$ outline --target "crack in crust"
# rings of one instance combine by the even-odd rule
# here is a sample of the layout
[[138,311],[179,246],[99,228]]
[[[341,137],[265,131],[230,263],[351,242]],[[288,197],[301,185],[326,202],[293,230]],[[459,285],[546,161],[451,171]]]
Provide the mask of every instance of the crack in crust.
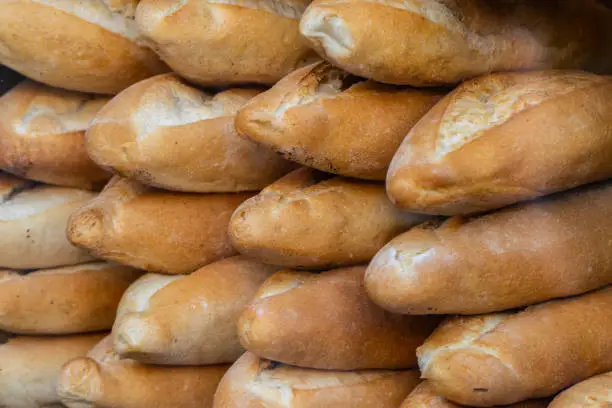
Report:
[[139,38],[139,33],[135,21],[131,18],[127,18],[123,11],[116,11],[109,9],[109,1],[97,0],[81,0],[77,1],[71,0],[30,0],[33,2],[47,6],[75,16],[90,23],[95,24],[109,31],[136,42]]
[[509,362],[503,361],[498,352],[488,347],[481,346],[477,344],[480,339],[496,330],[508,317],[513,316],[509,312],[502,314],[498,314],[483,316],[481,324],[469,326],[464,328],[464,332],[461,339],[453,342],[447,345],[435,348],[422,352],[417,352],[421,372],[425,374],[428,370],[430,365],[436,358],[440,354],[457,350],[466,349],[477,350],[484,354],[494,357],[511,371],[515,374],[515,371]]
[[264,11],[288,18],[299,20],[305,10],[307,5],[305,2],[277,0],[205,0],[210,4],[228,5],[244,7],[255,10]]
[[601,77],[591,74],[579,72],[565,72],[559,71],[539,74],[515,74],[509,78],[504,74],[493,75],[474,80],[461,86],[450,96],[451,100],[442,117],[440,122],[435,152],[435,156],[439,159],[448,154],[458,150],[465,145],[481,137],[487,130],[502,125],[516,115],[551,99],[560,97],[604,81],[606,77]]

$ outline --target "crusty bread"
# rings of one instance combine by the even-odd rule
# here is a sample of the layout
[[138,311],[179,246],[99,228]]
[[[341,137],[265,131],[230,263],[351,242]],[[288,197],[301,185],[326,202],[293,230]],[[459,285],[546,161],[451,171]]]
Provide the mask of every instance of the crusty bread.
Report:
[[305,13],[300,24],[300,31],[316,50],[328,60],[354,74],[389,83],[422,86],[457,83],[463,80],[492,72],[547,69],[581,69],[603,73],[612,72],[612,57],[608,51],[612,35],[612,12],[594,0],[515,0],[500,2],[479,0],[315,0]]
[[548,397],[571,385],[595,375],[612,370],[612,321],[609,316],[612,305],[612,286],[601,290],[573,298],[552,301],[528,308],[522,311],[469,317],[452,318],[441,325],[417,351],[422,377],[430,381],[436,392],[454,402],[481,407],[508,404],[533,398]]
[[73,265],[94,259],[84,251],[70,244],[65,235],[66,226],[69,214],[95,196],[92,192],[68,188],[38,185],[0,172],[0,249],[0,268],[21,269],[51,268],[58,266]]
[[144,311],[149,308],[149,301],[155,293],[171,283],[179,279],[183,279],[186,275],[168,275],[152,273],[147,273],[132,283],[124,293],[117,308],[116,321],[120,321],[127,314],[136,314]]
[[263,282],[277,267],[266,265],[240,256],[236,256],[210,264],[155,291],[148,291],[141,297],[144,307],[137,311],[128,313],[122,311],[113,328],[114,349],[121,357],[133,359],[145,363],[172,365],[202,365],[234,362],[244,351],[239,342],[236,332],[236,324],[241,312]]
[[71,215],[68,225],[67,234],[70,241],[99,257],[145,270],[171,274],[190,273],[204,265],[236,253],[229,241],[227,230],[229,220],[234,209],[250,195],[246,194],[196,194],[172,193],[148,187],[126,179],[114,177],[99,196]]
[[466,218],[454,217],[441,224],[429,223],[416,227],[392,240],[374,257],[367,270],[365,280],[367,289],[372,299],[381,306],[396,313],[421,314],[474,314],[500,311],[582,293],[612,284],[612,253],[609,239],[612,228],[612,183],[608,182],[557,194],[537,201],[520,204],[478,217]]
[[0,406],[10,408],[22,408],[61,407],[59,397],[56,392],[56,382],[64,363],[71,359],[83,356],[102,338],[103,334],[55,337],[19,337],[7,338],[0,333]]
[[398,88],[354,77],[326,62],[319,62],[291,73],[268,91],[253,98],[236,116],[236,128],[242,134],[277,151],[290,160],[325,171],[350,177],[384,181],[389,163],[401,142],[412,127],[442,96],[444,92],[409,88]]
[[255,408],[272,407],[297,408],[396,408],[418,382],[419,372],[415,370],[324,371],[288,366],[259,358],[248,351],[230,368],[220,383],[214,398],[214,408]]
[[178,2],[171,0],[141,0],[137,8],[136,21],[143,36],[148,43],[174,71],[193,82],[207,86],[253,83],[272,84],[296,68],[318,58],[298,32],[299,18],[310,0],[185,0]]
[[46,183],[86,189],[99,189],[110,179],[110,175],[92,162],[85,150],[84,134],[94,116],[109,99],[105,97],[96,97],[86,94],[48,87],[31,81],[24,81],[0,98],[0,169],[22,177]]
[[238,328],[241,343],[248,350],[261,357],[291,365],[321,369],[342,370],[369,369],[395,369],[417,367],[416,348],[422,344],[439,322],[439,318],[419,316],[405,316],[388,313],[376,305],[368,298],[362,283],[365,267],[349,267],[316,274],[308,272],[282,271],[276,273],[265,282],[240,318]]
[[[464,406],[460,406],[449,401],[437,394],[434,389],[428,381],[423,381],[416,387],[413,390],[404,401],[400,408],[471,408]],[[529,400],[531,401],[520,402],[515,404],[504,406],[506,408],[546,408],[549,403],[545,400]]]
[[612,406],[612,372],[608,372],[591,378],[575,385],[564,391],[556,396],[549,406],[549,408],[608,408]]
[[107,408],[167,408],[171,407],[190,408],[211,408],[215,390],[221,378],[229,366],[221,365],[194,367],[164,367],[144,365],[132,360],[120,358],[112,349],[112,338],[108,336],[94,347],[85,357],[72,360],[64,366],[58,380],[57,391],[63,404],[70,408],[84,408],[88,407]]
[[153,52],[139,43],[139,34],[133,19],[108,5],[128,2],[121,0],[4,0],[0,17],[0,62],[33,79],[52,86],[84,92],[114,94],[134,83],[168,69]]
[[393,237],[414,225],[424,220],[423,216],[402,212],[394,207],[386,196],[383,186],[377,183],[334,177],[306,168],[301,168],[287,175],[238,207],[231,219],[229,231],[234,246],[242,253],[262,260],[267,263],[295,268],[310,268],[323,269],[339,266],[361,264],[369,261],[380,248]]
[[96,262],[67,267],[36,271],[25,274],[11,270],[0,270],[0,329],[20,334],[63,334],[91,332],[110,329],[114,323],[116,309],[123,293],[133,281],[139,277],[141,272],[127,267],[109,264],[104,262]]
[[140,82],[123,91],[101,110],[94,120],[86,136],[88,153],[98,164],[117,173],[150,185],[171,190],[194,192],[229,192],[259,190],[290,171],[294,166],[269,149],[237,135],[233,122],[236,113],[257,91],[245,89],[231,89],[212,96],[192,87],[173,74],[164,74]]
[[612,177],[612,76],[605,77],[583,72],[569,71],[544,71],[528,73],[502,73],[483,77],[464,83],[447,96],[425,115],[406,137],[393,159],[388,172],[387,190],[390,197],[399,207],[420,212],[449,215],[470,213],[488,210],[599,180]]

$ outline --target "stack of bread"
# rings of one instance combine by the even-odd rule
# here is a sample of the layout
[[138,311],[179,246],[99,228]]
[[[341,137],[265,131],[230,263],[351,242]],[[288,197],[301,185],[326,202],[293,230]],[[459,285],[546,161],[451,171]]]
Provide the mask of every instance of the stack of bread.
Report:
[[593,407],[612,403],[612,220],[612,100],[612,7],[602,0],[0,0],[0,63],[28,77],[0,98],[0,406],[26,408],[58,406],[116,408],[246,408]]

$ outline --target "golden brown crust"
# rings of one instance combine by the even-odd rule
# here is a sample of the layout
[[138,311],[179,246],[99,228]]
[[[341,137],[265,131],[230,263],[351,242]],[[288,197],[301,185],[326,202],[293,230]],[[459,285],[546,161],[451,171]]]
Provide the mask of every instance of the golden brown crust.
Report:
[[[428,381],[423,381],[416,387],[414,389],[404,401],[400,408],[471,408],[466,406],[460,406],[449,401],[437,394],[434,389]],[[545,400],[532,400],[505,406],[503,408],[546,408],[549,403]]]
[[573,384],[597,374],[609,371],[612,367],[612,325],[609,318],[609,311],[612,304],[612,286],[601,290],[573,298],[551,301],[516,312],[450,319],[441,325],[417,351],[422,377],[430,381],[436,392],[454,402],[476,406],[485,406],[509,404],[532,398],[548,397]]
[[18,176],[46,183],[78,188],[91,189],[100,188],[110,179],[110,175],[92,162],[85,150],[84,135],[92,119],[110,98],[100,97],[48,87],[31,81],[23,81],[0,99],[0,168]]
[[121,266],[99,262],[75,266],[36,271],[25,274],[10,270],[0,270],[0,329],[21,334],[64,334],[92,332],[111,329],[117,307],[123,293],[131,283],[141,275],[140,271]]
[[168,0],[142,0],[138,6],[136,18],[140,30],[149,44],[174,71],[193,82],[207,86],[253,83],[273,84],[291,71],[315,59],[316,55],[299,35],[298,27],[299,19],[309,0],[246,0],[238,1],[186,0],[179,2]]
[[396,371],[380,370],[356,371],[324,371],[287,366],[258,358],[254,354],[247,352],[231,367],[219,385],[214,401],[213,408],[257,408],[268,407],[291,408],[366,408],[375,406],[382,408],[396,408],[418,382],[418,370],[400,370]]
[[390,241],[372,260],[365,275],[366,288],[373,300],[386,309],[399,313],[418,314],[474,314],[505,310],[587,292],[612,283],[612,255],[608,242],[609,232],[612,227],[612,184],[606,182],[567,192],[500,210],[483,216],[469,218],[453,217],[438,225],[430,223],[414,228]]
[[153,75],[167,71],[166,67],[152,51],[138,44],[138,35],[134,22],[120,13],[111,11],[101,0],[89,0],[77,2],[70,0],[8,0],[3,3],[3,12],[0,17],[0,62],[33,79],[53,86],[85,92],[114,94],[134,83]]
[[155,189],[115,176],[99,196],[72,214],[68,223],[67,236],[72,243],[86,249],[99,257],[149,271],[154,271],[171,274],[190,273],[202,266],[236,253],[229,241],[227,227],[232,211],[251,194],[198,194],[172,193]]
[[76,357],[84,356],[104,335],[100,334],[54,337],[13,337],[0,344],[0,406],[14,408],[41,408],[62,407],[59,397],[56,392],[55,386],[63,364]]
[[295,366],[334,370],[389,369],[411,368],[416,366],[416,348],[422,344],[439,322],[439,318],[431,317],[402,316],[386,312],[377,306],[368,298],[362,283],[365,267],[352,267],[317,273],[286,271],[277,272],[265,282],[240,318],[238,325],[240,340],[245,348],[261,357]]
[[285,157],[301,164],[344,176],[375,180],[384,180],[388,166],[394,153],[405,136],[414,125],[444,94],[440,91],[420,90],[409,88],[398,88],[358,79],[325,62],[319,62],[293,72],[283,79],[270,90],[253,98],[236,116],[236,127],[240,133],[279,152]]
[[194,192],[230,192],[259,190],[282,176],[295,167],[272,151],[249,140],[238,136],[233,124],[236,111],[259,91],[247,89],[232,89],[212,95],[196,89],[174,74],[164,74],[140,82],[123,91],[101,110],[94,120],[86,136],[88,153],[98,164],[123,176],[134,179],[146,184],[171,190]]
[[612,372],[608,372],[591,378],[577,384],[569,388],[556,396],[549,406],[549,408],[604,408],[612,406]]
[[131,358],[144,363],[172,365],[205,365],[234,362],[244,351],[238,340],[236,324],[240,315],[261,284],[277,267],[267,265],[239,256],[235,256],[206,266],[155,291],[146,302],[146,306],[132,313],[122,313],[115,323],[113,329],[114,349],[124,358]]
[[387,188],[390,198],[400,207],[414,211],[445,215],[464,214],[493,209],[610,177],[612,173],[612,126],[608,119],[612,106],[612,78],[574,71],[547,71],[527,73],[504,73],[483,77],[464,83],[435,106],[412,130],[395,154],[388,173]]
[[377,183],[353,180],[337,177],[332,178],[311,169],[303,168],[289,174],[263,190],[260,194],[247,201],[236,210],[230,223],[229,232],[234,246],[242,253],[262,260],[267,263],[295,268],[311,268],[320,269],[365,263],[391,238],[423,220],[422,216],[398,211],[387,198],[383,186]]
[[612,33],[610,28],[611,12],[593,0],[546,0],[542,1],[516,0],[493,4],[485,0],[316,0],[305,13],[300,24],[300,31],[315,49],[328,60],[354,74],[388,83],[426,86],[457,83],[466,79],[494,72],[546,69],[582,69],[608,74],[612,69],[612,59],[606,52]]
[[62,401],[68,408],[97,407],[130,408],[161,408],[174,406],[188,408],[211,408],[215,390],[221,378],[229,366],[221,365],[194,367],[167,367],[144,365],[132,360],[119,358],[112,349],[112,340],[109,335],[91,350],[87,357],[75,359],[67,363],[63,368],[58,381],[57,391]]
[[67,221],[71,213],[96,195],[89,191],[54,186],[38,185],[2,174],[0,180],[2,195],[0,202],[0,249],[0,268],[23,269],[37,269],[73,265],[89,261],[94,259],[83,250],[70,244],[65,233]]

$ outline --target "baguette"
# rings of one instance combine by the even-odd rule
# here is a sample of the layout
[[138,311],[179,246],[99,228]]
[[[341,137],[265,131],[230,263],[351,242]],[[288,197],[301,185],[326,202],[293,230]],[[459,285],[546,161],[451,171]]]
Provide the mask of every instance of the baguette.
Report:
[[381,247],[393,237],[425,219],[423,216],[400,212],[387,198],[383,186],[377,183],[353,180],[337,177],[328,179],[332,177],[307,168],[301,168],[284,177],[238,207],[230,222],[229,233],[235,247],[244,254],[271,264],[295,268],[327,269],[337,266],[354,265],[368,262]]
[[315,274],[306,272],[282,271],[275,274],[264,283],[239,320],[238,331],[241,343],[248,350],[261,357],[287,364],[303,367],[337,370],[414,368],[417,364],[415,349],[421,345],[439,323],[437,318],[431,317],[395,315],[382,310],[368,298],[362,283],[365,267],[351,267]]
[[303,15],[300,26],[301,33],[324,58],[354,74],[387,83],[426,86],[457,83],[470,78],[494,72],[551,69],[580,69],[609,74],[612,70],[612,57],[607,53],[612,36],[612,12],[594,0],[510,0],[502,3],[483,0],[315,0]]
[[98,197],[81,208],[70,217],[67,234],[72,243],[89,251],[99,257],[149,271],[171,274],[190,273],[204,265],[236,253],[229,241],[227,230],[230,217],[235,208],[250,195],[244,194],[222,194],[212,195],[172,193],[154,189],[126,179],[114,177]]
[[323,371],[287,366],[259,358],[248,351],[230,368],[220,383],[214,398],[214,408],[250,408],[273,407],[296,408],[396,408],[417,383],[419,374],[417,370],[390,371],[384,370],[358,371],[353,372],[343,371]]
[[23,81],[0,99],[0,169],[25,178],[56,185],[87,189],[99,189],[110,179],[110,175],[93,163],[86,153],[84,140],[85,132],[94,116],[109,99],[105,97],[100,97],[48,87],[31,81]]
[[392,161],[387,176],[387,192],[396,205],[411,211],[448,215],[463,214],[489,210],[612,177],[612,76],[605,77],[583,72],[565,71],[547,71],[527,73],[504,73],[483,77],[464,83],[448,95],[423,117],[404,140]]
[[145,40],[175,72],[195,83],[206,86],[214,86],[253,83],[271,85],[296,68],[316,59],[316,54],[309,48],[306,41],[300,37],[298,28],[300,16],[311,0],[186,0],[178,3],[166,0],[142,0],[138,5],[136,19],[139,28]]
[[72,0],[3,0],[0,18],[0,62],[32,79],[56,87],[85,92],[114,94],[134,83],[151,76],[169,70],[152,51],[140,44],[139,35],[134,21],[129,15],[116,12],[109,5],[113,0],[85,0],[76,2]]
[[516,403],[524,400],[551,396],[571,385],[595,375],[612,370],[612,322],[609,311],[612,306],[612,286],[599,291],[572,298],[547,302],[521,311],[470,317],[451,318],[440,326],[417,351],[422,378],[429,379],[436,392],[454,402],[481,407]]
[[[437,394],[431,385],[428,381],[423,381],[416,387],[414,389],[404,401],[400,408],[471,408],[469,407],[456,405]],[[549,405],[546,400],[531,400],[505,406],[505,408],[545,408]]]
[[36,271],[25,274],[11,270],[0,270],[0,329],[21,334],[67,334],[109,330],[113,324],[117,307],[123,293],[133,281],[142,273],[127,267],[98,262],[75,266]]
[[17,408],[63,407],[56,392],[56,382],[63,364],[69,360],[86,354],[103,336],[102,334],[92,334],[88,335],[55,337],[26,337],[0,338],[0,406],[4,407]]
[[193,408],[211,408],[215,390],[221,378],[229,366],[221,365],[194,367],[161,367],[144,365],[132,360],[120,358],[112,349],[112,338],[108,336],[94,347],[84,358],[79,358],[69,361],[63,368],[58,380],[57,391],[63,404],[69,408],[97,407],[102,408],[166,408],[170,407]]
[[121,321],[126,314],[135,314],[140,313],[148,309],[149,305],[149,301],[154,294],[176,280],[183,279],[187,275],[168,275],[149,273],[143,275],[131,284],[124,293],[118,305],[116,315],[116,322]]
[[259,286],[277,267],[270,266],[238,256],[210,264],[189,275],[169,284],[150,294],[145,306],[136,312],[122,313],[113,328],[114,349],[123,358],[129,358],[145,363],[171,365],[204,365],[234,362],[244,351],[239,342],[236,332],[236,324],[249,299],[253,297]]
[[548,407],[551,408],[602,408],[612,406],[612,392],[612,372],[608,372],[591,378],[577,384],[564,391],[556,396]]
[[318,62],[289,74],[270,90],[253,98],[236,116],[236,128],[242,134],[280,153],[286,158],[320,170],[351,177],[374,180],[384,180],[391,159],[405,136],[415,124],[443,95],[440,91],[395,88],[354,77],[326,62]]
[[94,259],[84,251],[71,245],[64,235],[69,214],[96,195],[91,192],[68,188],[38,185],[0,172],[0,249],[0,268],[19,269],[35,269],[67,266],[89,261]]
[[148,79],[132,86],[119,94],[97,115],[86,135],[87,150],[92,159],[100,165],[126,177],[160,188],[189,192],[230,192],[259,190],[290,171],[294,166],[272,151],[236,134],[233,122],[236,111],[258,92],[245,89],[231,89],[212,96],[188,85],[176,75],[166,74]]
[[504,310],[583,293],[612,284],[612,252],[609,238],[612,227],[612,183],[607,182],[548,197],[537,201],[521,204],[482,216],[468,218],[454,217],[439,225],[431,223],[416,227],[392,240],[374,257],[367,270],[365,280],[367,290],[373,300],[384,308],[397,313],[420,314],[476,314]]

